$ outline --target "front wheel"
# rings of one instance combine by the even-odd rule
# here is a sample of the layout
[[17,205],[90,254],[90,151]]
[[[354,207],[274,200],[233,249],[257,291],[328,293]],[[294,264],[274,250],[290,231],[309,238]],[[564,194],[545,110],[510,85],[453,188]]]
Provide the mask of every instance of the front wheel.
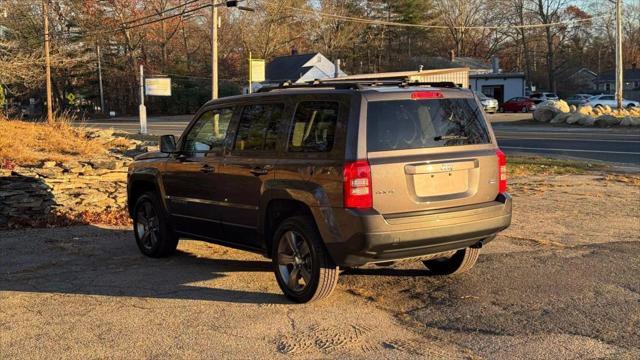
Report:
[[336,287],[339,274],[339,269],[329,256],[312,219],[305,216],[298,216],[285,219],[274,234],[273,253],[273,267],[279,287],[288,298],[299,303],[304,303],[318,300],[328,297]]
[[152,193],[145,193],[137,199],[133,214],[133,219],[134,231],[137,244],[141,252],[145,255],[151,257],[164,257],[170,255],[176,250],[179,239],[168,223],[161,204],[156,195]]
[[424,265],[433,273],[439,275],[452,275],[465,272],[471,269],[476,263],[481,249],[475,248],[465,248],[454,253],[451,257],[439,258],[423,261]]
[[521,111],[523,113],[527,113],[529,111],[528,106],[527,108],[526,106],[522,108]]

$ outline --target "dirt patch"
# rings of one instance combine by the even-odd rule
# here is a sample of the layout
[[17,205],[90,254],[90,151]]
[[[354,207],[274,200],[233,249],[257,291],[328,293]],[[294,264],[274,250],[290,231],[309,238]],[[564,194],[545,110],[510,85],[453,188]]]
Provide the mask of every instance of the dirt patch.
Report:
[[640,187],[637,176],[604,174],[588,174],[584,175],[572,175],[532,176],[511,178],[510,191],[514,198],[514,211],[511,227],[501,234],[507,237],[533,239],[537,241],[552,241],[567,246],[608,242],[614,239],[621,241],[637,241],[640,235]]

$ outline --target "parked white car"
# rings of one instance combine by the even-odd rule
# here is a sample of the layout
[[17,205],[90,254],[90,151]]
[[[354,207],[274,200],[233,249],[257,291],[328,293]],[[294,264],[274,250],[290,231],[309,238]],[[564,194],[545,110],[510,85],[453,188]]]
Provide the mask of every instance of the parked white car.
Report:
[[[597,95],[588,99],[588,100],[584,105],[589,105],[593,107],[602,106],[608,106],[614,109],[617,105],[617,103],[614,95]],[[623,107],[629,107],[640,106],[640,102],[623,99]]]
[[483,93],[478,91],[475,92],[475,93],[479,100],[482,106],[486,113],[496,113],[498,110],[499,104],[497,100],[493,98],[489,97]]
[[530,99],[534,101],[535,105],[546,101],[552,100],[556,101],[560,99],[559,98],[557,94],[548,92],[542,92],[538,93],[532,93],[529,97]]
[[574,95],[569,97],[564,101],[566,101],[568,105],[572,105],[579,106],[586,104],[588,101],[593,95],[587,94],[576,94]]

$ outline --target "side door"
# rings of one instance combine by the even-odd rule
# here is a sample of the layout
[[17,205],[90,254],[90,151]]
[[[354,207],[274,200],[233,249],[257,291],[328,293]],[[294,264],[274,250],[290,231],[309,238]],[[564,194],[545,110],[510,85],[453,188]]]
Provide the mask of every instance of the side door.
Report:
[[201,112],[179,141],[179,152],[169,160],[163,178],[169,211],[178,232],[188,235],[213,239],[222,239],[222,230],[220,208],[217,201],[220,195],[216,191],[220,188],[221,176],[220,169],[226,136],[234,114],[234,107],[228,106],[208,109]]
[[611,107],[615,107],[617,105],[615,100],[615,96],[611,95],[610,95],[601,96],[601,97],[599,102],[604,105],[607,105]]
[[264,244],[259,243],[257,236],[257,230],[259,211],[259,203],[263,192],[268,183],[274,179],[274,168],[278,161],[278,155],[282,145],[278,140],[281,136],[283,119],[287,111],[287,102],[283,100],[247,104],[243,107],[229,152],[226,156],[222,168],[224,176],[224,182],[222,186],[224,195],[224,210],[222,214],[223,228],[226,240],[233,242],[239,246],[257,249],[264,249]]

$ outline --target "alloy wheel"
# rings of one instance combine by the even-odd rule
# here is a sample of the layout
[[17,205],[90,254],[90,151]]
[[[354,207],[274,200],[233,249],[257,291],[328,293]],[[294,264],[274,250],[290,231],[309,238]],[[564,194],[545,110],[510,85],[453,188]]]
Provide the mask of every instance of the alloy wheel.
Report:
[[146,201],[138,207],[136,217],[136,229],[140,242],[145,249],[151,251],[157,243],[159,238],[159,218],[155,210],[150,202]]
[[311,281],[312,275],[312,256],[309,245],[305,238],[300,234],[294,231],[290,230],[284,233],[280,239],[277,252],[277,260],[279,276],[291,291],[298,292],[304,291]]

